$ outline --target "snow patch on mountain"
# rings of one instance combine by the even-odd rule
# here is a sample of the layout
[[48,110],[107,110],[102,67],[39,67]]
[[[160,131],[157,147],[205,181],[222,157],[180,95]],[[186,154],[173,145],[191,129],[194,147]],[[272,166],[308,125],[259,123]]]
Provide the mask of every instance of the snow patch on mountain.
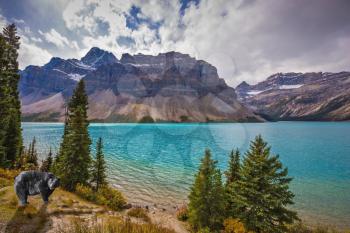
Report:
[[77,81],[77,82],[81,80],[85,75],[83,75],[75,73],[67,73],[61,70],[57,69],[52,69],[55,71],[62,73],[66,75],[71,79]]
[[96,68],[90,66],[80,61],[76,61],[74,62],[68,61],[70,64],[74,66],[82,69],[91,70],[96,70]]
[[251,90],[253,91],[248,91],[247,94],[250,95],[256,95],[261,93],[265,91],[266,90],[260,90],[262,91],[256,90]]
[[53,70],[67,75],[67,73],[61,70],[54,68],[56,69],[51,69]]
[[150,64],[141,64],[129,63],[125,63],[136,67],[149,67],[152,65]]
[[68,74],[69,77],[74,80],[78,82],[79,81],[86,75],[76,74]]
[[294,85],[283,85],[279,86],[279,89],[295,89],[299,88],[303,86],[303,84],[298,84]]

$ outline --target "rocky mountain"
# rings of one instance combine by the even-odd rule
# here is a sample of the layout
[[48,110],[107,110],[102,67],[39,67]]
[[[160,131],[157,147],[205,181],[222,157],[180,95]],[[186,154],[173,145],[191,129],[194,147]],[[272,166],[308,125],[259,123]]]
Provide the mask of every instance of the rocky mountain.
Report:
[[323,73],[278,73],[271,76],[255,85],[250,85],[244,82],[237,86],[236,90],[239,100],[258,114],[269,120],[328,120],[333,121],[350,120],[350,72],[330,73]]
[[98,48],[93,48],[81,59],[69,59],[53,58],[45,66],[29,66],[24,70],[20,72],[21,77],[19,87],[22,104],[22,112],[24,120],[43,121],[62,121],[64,117],[65,106],[78,80],[83,79],[86,85],[86,89],[89,97],[89,118],[96,121],[117,122],[134,122],[150,116],[157,121],[194,121],[198,122],[213,121],[260,121],[264,120],[245,107],[238,101],[234,89],[226,85],[223,79],[219,78],[215,67],[204,61],[194,59],[188,55],[175,52],[162,53],[156,56],[139,54],[135,55],[123,54],[119,61],[113,54]]

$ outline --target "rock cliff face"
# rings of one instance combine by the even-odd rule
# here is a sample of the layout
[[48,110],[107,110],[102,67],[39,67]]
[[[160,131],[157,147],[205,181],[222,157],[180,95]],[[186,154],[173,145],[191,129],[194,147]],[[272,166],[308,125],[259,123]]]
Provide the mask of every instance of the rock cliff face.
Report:
[[238,102],[234,89],[226,85],[225,81],[219,78],[215,67],[204,61],[194,59],[188,55],[175,52],[162,53],[156,56],[139,54],[135,55],[123,54],[120,61],[111,53],[93,47],[81,60],[52,58],[50,62],[41,67],[35,66],[29,66],[21,73],[21,78],[19,86],[22,104],[22,113],[25,120],[63,120],[64,107],[71,94],[78,80],[84,79],[89,99],[89,116],[91,120],[111,122],[128,121],[138,121],[146,116],[150,116],[157,121],[193,121],[197,122],[214,121],[262,121],[262,118],[258,116]]
[[250,85],[244,82],[236,87],[236,91],[240,100],[252,109],[258,114],[270,120],[318,120],[323,121],[328,120],[333,121],[350,120],[350,72],[341,72],[339,73],[280,73],[269,76],[266,80],[255,85]]

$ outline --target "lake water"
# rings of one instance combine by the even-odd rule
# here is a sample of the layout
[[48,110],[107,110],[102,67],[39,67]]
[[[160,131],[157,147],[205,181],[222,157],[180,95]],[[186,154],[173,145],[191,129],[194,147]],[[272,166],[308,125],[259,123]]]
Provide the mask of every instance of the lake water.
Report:
[[[341,227],[350,228],[350,122],[335,123],[331,122],[278,122],[276,123],[187,124],[91,124],[89,130],[94,143],[92,149],[94,154],[96,140],[101,136],[104,141],[104,150],[108,168],[108,177],[110,182],[124,193],[131,202],[152,204],[157,203],[161,206],[171,207],[185,202],[197,168],[205,148],[210,148],[221,169],[225,170],[230,149],[238,148],[245,153],[252,139],[259,134],[272,145],[272,152],[278,154],[284,165],[288,167],[290,176],[294,177],[290,188],[296,194],[294,209],[298,210],[301,216],[309,222],[331,223]],[[25,146],[35,136],[38,143],[38,150],[41,157],[45,157],[50,147],[57,152],[63,131],[63,123],[22,123]]]

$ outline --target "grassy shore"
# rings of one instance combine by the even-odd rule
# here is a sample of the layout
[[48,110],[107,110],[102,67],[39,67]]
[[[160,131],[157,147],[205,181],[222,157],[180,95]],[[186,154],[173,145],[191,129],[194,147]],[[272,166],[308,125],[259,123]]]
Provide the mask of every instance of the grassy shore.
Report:
[[[18,201],[13,189],[13,181],[18,172],[12,171],[0,170],[0,232],[13,233],[19,233],[21,232],[30,233],[100,233],[181,233],[190,232],[187,223],[181,222],[173,215],[161,211],[152,213],[145,209],[140,207],[127,210],[115,211],[105,206],[96,204],[80,197],[76,194],[57,188],[51,196],[49,204],[45,205],[42,201],[40,196],[29,197],[29,204],[23,208],[18,207]],[[323,226],[313,227],[307,227],[301,224],[297,224],[290,227],[290,233],[335,233],[350,232],[350,231],[338,231],[334,229]],[[237,231],[226,231],[229,233],[234,233]]]
[[100,205],[87,201],[76,194],[57,188],[50,197],[49,204],[45,205],[42,201],[40,195],[28,198],[29,204],[25,207],[18,207],[18,201],[13,188],[13,177],[17,174],[15,171],[7,172],[1,169],[0,174],[0,232],[13,233],[39,233],[43,232],[56,233],[76,232],[85,233],[101,233],[105,232],[136,233],[175,233],[175,231],[167,228],[166,225],[160,222],[154,221],[154,216],[148,217],[149,213],[144,209],[138,208],[119,211],[115,211],[105,206]]

